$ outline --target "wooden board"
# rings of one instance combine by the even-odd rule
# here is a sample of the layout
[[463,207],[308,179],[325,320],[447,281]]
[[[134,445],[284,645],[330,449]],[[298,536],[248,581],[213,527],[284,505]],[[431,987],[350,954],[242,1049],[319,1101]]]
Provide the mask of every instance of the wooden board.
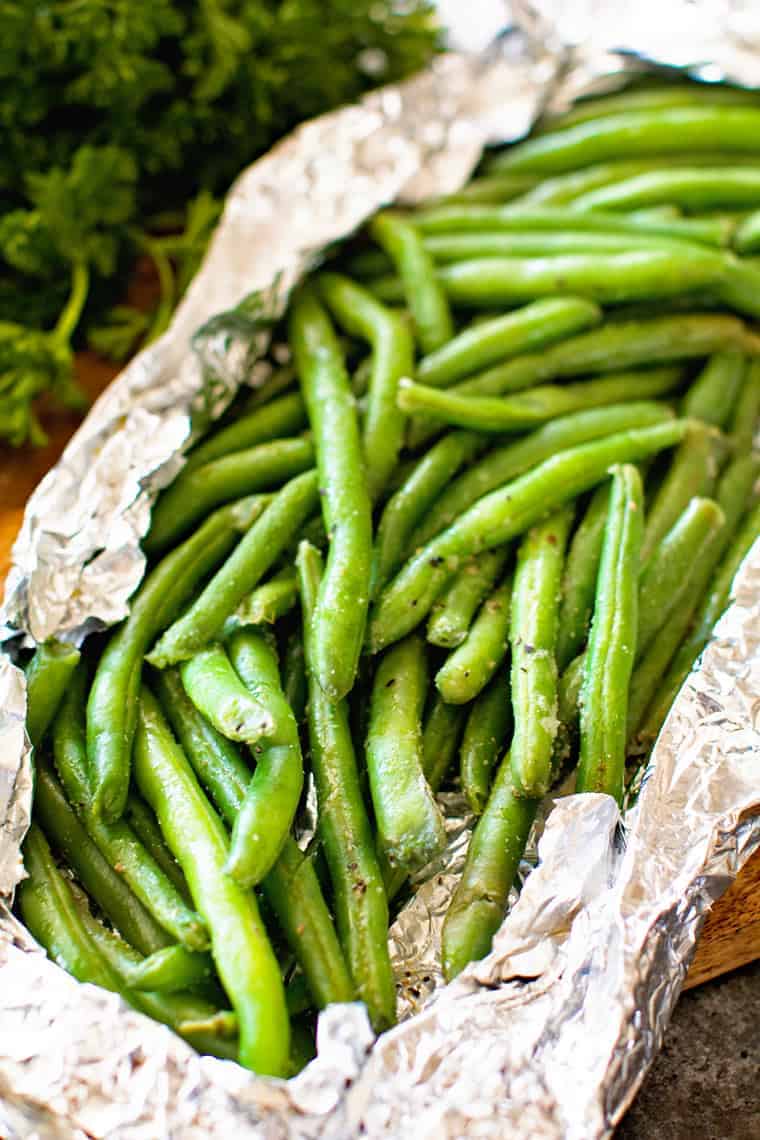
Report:
[[[700,984],[760,957],[760,851],[746,866],[734,884],[714,906],[707,920],[686,984],[687,988]],[[76,417],[47,407],[41,416],[50,440],[46,448],[14,450],[0,444],[0,582],[4,580],[10,561],[10,549],[20,524],[26,499],[45,472],[58,458],[77,423]],[[118,369],[91,354],[81,354],[78,360],[78,376],[89,395],[95,397],[105,386]]]

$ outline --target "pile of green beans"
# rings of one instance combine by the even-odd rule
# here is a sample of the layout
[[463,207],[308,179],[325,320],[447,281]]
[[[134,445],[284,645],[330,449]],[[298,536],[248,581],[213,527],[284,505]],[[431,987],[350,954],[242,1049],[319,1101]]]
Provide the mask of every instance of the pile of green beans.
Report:
[[[309,1058],[317,1013],[331,1002],[363,1000],[378,1033],[396,1019],[387,926],[421,871],[434,865],[448,842],[440,788],[460,787],[475,819],[464,868],[442,929],[442,965],[449,979],[487,952],[504,915],[541,799],[573,771],[577,792],[606,793],[620,802],[728,601],[734,574],[760,531],[754,440],[760,412],[760,270],[750,256],[760,248],[760,101],[749,93],[672,83],[590,100],[492,158],[462,192],[416,210],[385,210],[296,290],[280,329],[293,357],[189,451],[183,471],[159,497],[144,545],[149,567],[124,623],[78,650],[55,642],[40,645],[27,663],[29,736],[35,751],[35,819],[23,850],[29,876],[18,893],[19,914],[56,962],[170,1026],[195,1047],[269,1074],[290,1075]],[[307,774],[317,791],[318,830],[307,846],[298,828]]]

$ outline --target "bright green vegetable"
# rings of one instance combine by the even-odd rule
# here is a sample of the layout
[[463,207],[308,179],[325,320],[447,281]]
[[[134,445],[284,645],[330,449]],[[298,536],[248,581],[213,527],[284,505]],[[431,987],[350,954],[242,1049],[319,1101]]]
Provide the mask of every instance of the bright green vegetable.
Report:
[[730,424],[730,435],[735,454],[740,455],[749,453],[752,449],[760,418],[760,363],[752,362],[747,370],[741,390],[736,400]]
[[289,332],[296,365],[314,435],[324,521],[330,540],[327,563],[315,612],[314,665],[320,685],[334,702],[341,699],[352,688],[363,640],[369,596],[372,539],[371,512],[357,419],[342,355],[329,320],[312,290],[301,289],[291,305]]
[[231,423],[214,431],[191,450],[181,473],[184,478],[192,471],[211,462],[234,453],[239,453],[271,440],[291,435],[305,427],[307,420],[302,398],[298,392],[292,392],[281,396],[238,417]]
[[380,496],[397,462],[403,441],[405,418],[398,409],[396,395],[399,381],[414,374],[414,350],[412,336],[403,318],[391,312],[349,279],[334,273],[324,273],[317,279],[321,293],[336,318],[349,333],[367,339],[372,347],[371,370],[362,435],[367,480],[370,497],[374,502]]
[[511,608],[512,582],[510,577],[500,584],[484,602],[463,643],[451,652],[435,676],[436,687],[445,701],[459,705],[474,700],[488,683],[505,657],[509,646],[508,638]]
[[643,531],[643,488],[640,474],[633,465],[623,465],[613,470],[591,629],[586,653],[580,701],[580,751],[576,787],[577,792],[604,792],[623,801],[628,691],[636,650],[636,634],[639,618],[639,562]]
[[486,551],[459,569],[449,585],[433,607],[428,624],[427,639],[432,644],[446,648],[456,647],[465,640],[476,612],[503,570],[509,551],[505,550]]
[[406,302],[413,319],[417,339],[423,353],[431,353],[452,339],[454,327],[445,294],[437,282],[433,264],[414,226],[396,215],[389,212],[376,215],[369,225],[369,233],[391,258],[402,280]]
[[531,528],[522,541],[518,550],[512,598],[510,633],[511,659],[511,685],[514,726],[510,755],[515,792],[526,797],[539,797],[547,792],[551,781],[554,740],[557,732],[557,696],[558,674],[555,653],[560,584],[566,544],[574,514],[573,506],[565,506],[547,520]]
[[423,643],[418,637],[411,637],[392,648],[380,660],[373,682],[369,726],[366,744],[366,759],[379,842],[391,866],[411,870],[424,866],[441,850],[445,842],[443,821],[423,773],[421,716],[426,692],[427,675]]
[[458,745],[464,722],[463,711],[460,707],[446,703],[437,692],[433,692],[428,703],[423,721],[422,758],[423,773],[432,791],[437,792],[448,773]]
[[208,802],[182,752],[172,736],[153,696],[143,687],[135,746],[135,775],[140,791],[155,811],[168,842],[186,875],[195,903],[207,923],[212,941],[212,951],[221,981],[229,995],[238,1018],[240,1063],[260,1073],[284,1074],[288,1059],[289,1025],[280,972],[251,894],[242,890],[223,870],[229,849],[224,828]]
[[134,989],[170,993],[195,988],[211,978],[212,966],[210,958],[206,955],[195,954],[180,946],[169,946],[155,952],[130,969],[128,973],[129,983]]
[[230,739],[254,745],[263,738],[274,738],[276,729],[275,719],[270,710],[250,693],[235,671],[225,650],[221,645],[214,644],[194,655],[180,665],[180,674],[186,692],[195,706],[218,731]]
[[[651,82],[647,76],[646,86],[628,88],[609,95],[582,99],[571,108],[557,117],[550,117],[543,126],[539,125],[537,133],[554,132],[592,120],[629,111],[659,111],[682,107],[724,106],[728,105],[747,106],[756,105],[756,92],[720,85],[691,82],[665,83]],[[499,163],[498,155],[493,164],[497,168]]]
[[366,1004],[373,1026],[379,1031],[395,1022],[395,987],[387,945],[388,903],[375,849],[374,838],[362,797],[346,702],[334,704],[325,696],[310,668],[312,634],[310,620],[318,593],[322,561],[317,551],[307,544],[302,544],[297,558],[301,586],[305,651],[310,676],[308,713],[312,763],[317,788],[320,833],[328,864],[335,897],[336,916],[342,944],[357,993]]
[[176,614],[204,578],[233,548],[240,534],[252,524],[265,506],[265,500],[254,497],[219,509],[187,540],[163,559],[146,577],[132,600],[130,616],[111,636],[96,669],[87,705],[87,751],[96,811],[110,819],[118,818],[123,810],[129,786],[131,748],[136,720],[138,692],[144,654],[153,639]]
[[175,858],[168,849],[155,817],[149,808],[137,795],[130,793],[127,802],[124,819],[166,876],[172,883],[186,902],[190,902],[189,889],[183,874]]
[[696,379],[691,385],[682,402],[681,413],[685,416],[695,418],[720,428],[725,428],[730,418],[747,370],[745,357],[737,351],[726,351],[712,356]]
[[609,508],[610,492],[606,483],[601,483],[594,493],[570,543],[563,572],[556,649],[557,668],[563,672],[585,644],[590,623]]
[[291,566],[285,566],[268,580],[253,590],[251,594],[241,602],[227,624],[230,632],[242,627],[274,624],[278,619],[291,611],[298,599],[297,577]]
[[460,773],[462,788],[472,811],[479,815],[484,811],[490,791],[492,776],[499,758],[504,753],[513,728],[513,722],[508,673],[498,672],[472,704],[465,726],[460,753]]
[[745,256],[757,254],[760,249],[760,211],[755,210],[740,222],[735,231],[732,243],[735,250],[740,254]]
[[647,172],[580,195],[573,200],[575,209],[603,211],[628,211],[665,202],[672,203],[691,211],[756,207],[760,202],[760,169],[741,166],[734,167],[727,163],[716,169],[697,169],[668,164],[668,169]]
[[645,428],[635,429],[563,451],[480,500],[414,556],[380,595],[375,605],[371,626],[370,641],[374,652],[404,636],[424,618],[449,577],[462,560],[480,551],[502,545],[562,504],[595,485],[613,463],[637,461],[679,442],[687,430],[687,421],[676,421]]
[[306,472],[287,483],[275,496],[260,518],[253,524],[231,554],[190,607],[161,637],[146,659],[159,668],[190,658],[214,638],[243,599],[254,587],[298,532],[316,505],[318,497],[316,472]]
[[[644,250],[657,250],[668,249],[679,253],[685,243],[680,239],[640,234],[566,230],[556,231],[539,229],[535,231],[493,231],[431,234],[424,237],[425,246],[437,265],[442,265],[491,258],[504,259],[551,258],[569,255],[612,255]],[[386,287],[376,282],[379,289],[390,288],[390,280]]]
[[27,693],[26,729],[32,744],[38,748],[54,717],[80,659],[79,651],[72,646],[56,641],[50,641],[38,646],[25,669]]
[[680,515],[694,495],[710,495],[717,473],[719,437],[702,424],[695,422],[690,427],[685,438],[673,455],[667,474],[658,488],[654,500],[648,508],[641,554],[642,564],[646,562],[655,548]]

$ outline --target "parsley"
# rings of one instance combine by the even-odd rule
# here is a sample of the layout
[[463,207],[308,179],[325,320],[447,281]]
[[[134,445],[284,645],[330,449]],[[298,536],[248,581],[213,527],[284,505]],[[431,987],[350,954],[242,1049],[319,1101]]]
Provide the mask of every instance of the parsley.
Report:
[[[297,122],[355,98],[377,83],[399,79],[423,66],[439,43],[426,0],[14,0],[2,0],[0,7],[0,373],[0,435],[15,444],[45,439],[34,413],[35,396],[47,389],[68,406],[84,403],[73,377],[73,347],[86,343],[119,360],[161,332],[201,260],[225,191],[236,174]],[[161,287],[155,312],[143,314],[116,302],[118,286],[139,254],[152,258]]]

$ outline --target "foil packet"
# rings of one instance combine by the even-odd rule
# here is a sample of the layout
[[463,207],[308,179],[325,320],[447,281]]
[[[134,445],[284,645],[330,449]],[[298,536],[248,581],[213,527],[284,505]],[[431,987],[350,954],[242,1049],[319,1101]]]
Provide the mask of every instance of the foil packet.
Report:
[[760,731],[755,708],[760,687],[760,541],[734,580],[734,599],[664,725],[635,803],[622,819],[610,797],[567,795],[548,801],[529,848],[524,885],[486,957],[444,987],[437,960],[443,916],[464,857],[471,824],[459,795],[442,796],[450,840],[443,858],[422,873],[389,934],[398,987],[400,1024],[376,1040],[361,1004],[331,1006],[319,1017],[317,1057],[292,1081],[258,1078],[232,1063],[199,1056],[179,1038],[100,988],[79,984],[48,960],[10,910],[14,888],[23,876],[20,845],[29,822],[32,786],[23,675],[12,663],[13,648],[57,636],[75,643],[123,618],[146,566],[140,548],[155,495],[181,469],[183,449],[224,410],[241,384],[260,384],[268,373],[272,330],[292,287],[332,243],[351,234],[376,208],[393,201],[412,202],[456,190],[467,180],[485,146],[520,138],[544,109],[560,110],[584,94],[614,89],[637,71],[655,66],[681,69],[700,79],[760,87],[760,13],[750,0],[530,1],[477,0],[445,9],[462,43],[418,76],[302,126],[238,178],[205,261],[166,334],[131,363],[97,402],[58,463],[31,496],[14,552],[0,623],[9,653],[0,656],[0,1131],[5,1138],[250,1138],[463,1137],[599,1140],[610,1135],[656,1054],[708,910],[760,842]]

